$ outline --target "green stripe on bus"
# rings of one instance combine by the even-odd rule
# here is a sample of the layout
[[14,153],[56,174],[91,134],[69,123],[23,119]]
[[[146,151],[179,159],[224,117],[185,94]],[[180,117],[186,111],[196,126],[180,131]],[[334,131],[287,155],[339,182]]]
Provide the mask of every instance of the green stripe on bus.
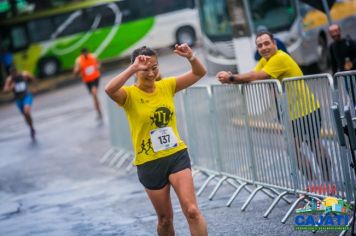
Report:
[[[150,17],[145,19],[123,24],[119,26],[118,30],[106,47],[98,57],[100,60],[112,58],[117,57],[127,49],[134,44],[141,40],[150,30],[154,24],[154,18]],[[91,33],[87,40],[81,45],[77,48],[70,52],[63,55],[57,55],[56,52],[57,51],[65,50],[70,47],[82,38],[86,34],[82,33],[75,36],[71,36],[64,39],[58,40],[47,52],[43,57],[53,57],[57,58],[60,62],[62,69],[68,69],[73,67],[76,58],[79,55],[82,48],[85,47],[91,52],[95,52],[97,49],[104,41],[109,35],[112,29],[110,26],[106,28],[98,29]]]
[[109,46],[99,55],[99,59],[111,58],[119,55],[125,51],[128,48],[142,39],[150,30],[154,24],[154,17],[143,20],[128,23],[121,26],[119,30],[115,36],[112,40]]

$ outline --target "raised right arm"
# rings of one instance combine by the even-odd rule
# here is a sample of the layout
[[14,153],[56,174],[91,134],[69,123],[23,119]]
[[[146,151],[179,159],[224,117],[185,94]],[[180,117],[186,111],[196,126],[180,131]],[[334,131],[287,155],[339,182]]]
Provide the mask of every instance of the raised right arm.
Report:
[[124,105],[125,101],[126,101],[127,95],[125,91],[122,87],[130,77],[140,70],[146,70],[150,62],[149,61],[150,57],[148,56],[140,55],[138,56],[137,56],[133,64],[132,64],[126,69],[122,72],[113,78],[105,87],[105,91],[111,99],[121,105]]
[[136,73],[136,71],[132,64],[129,67],[119,74],[112,79],[105,87],[105,91],[111,99],[118,103],[118,104],[122,105],[125,103],[127,95],[125,91],[122,87],[130,77]]

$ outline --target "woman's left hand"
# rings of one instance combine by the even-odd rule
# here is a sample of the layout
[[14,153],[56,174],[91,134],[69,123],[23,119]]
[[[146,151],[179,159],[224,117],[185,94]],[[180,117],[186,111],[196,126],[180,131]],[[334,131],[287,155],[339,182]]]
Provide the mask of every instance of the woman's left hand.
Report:
[[191,48],[185,43],[183,44],[179,44],[181,45],[176,44],[175,47],[175,48],[174,52],[179,55],[183,57],[185,57],[189,59],[190,58],[193,56],[193,52]]

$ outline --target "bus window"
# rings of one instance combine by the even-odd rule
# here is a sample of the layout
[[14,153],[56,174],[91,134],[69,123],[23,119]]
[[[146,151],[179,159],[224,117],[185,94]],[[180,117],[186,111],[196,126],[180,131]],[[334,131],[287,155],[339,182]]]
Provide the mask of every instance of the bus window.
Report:
[[179,1],[167,0],[153,0],[152,3],[154,6],[154,14],[160,14],[178,10],[186,8],[193,8],[194,5],[193,4],[191,0],[183,0]]
[[[178,1],[170,0],[137,0],[133,1],[131,0],[130,3],[133,8],[138,14],[138,18],[142,18],[144,17],[157,15],[179,10],[187,8],[192,8],[194,5],[191,0],[182,0]],[[141,6],[146,6],[144,7]]]
[[54,30],[52,22],[50,18],[46,18],[44,19],[36,20],[28,22],[28,30],[31,41],[32,42],[37,42],[44,41],[50,39],[51,36]]
[[74,12],[60,15],[54,17],[54,22],[57,29],[55,33],[57,37],[63,37],[61,36],[71,35],[82,32],[87,31],[90,29],[90,22],[84,17],[83,10],[79,10]]
[[[148,16],[152,16],[153,12],[152,7],[152,0],[131,0],[130,2],[129,0],[130,9],[132,9],[133,13],[133,14],[135,17],[135,19],[140,19]],[[146,6],[144,7],[141,6]]]
[[227,8],[225,2],[226,1],[204,0],[202,5],[205,6],[201,10],[200,14],[202,27],[203,31],[207,34],[209,38],[226,38],[227,40],[231,40],[232,34],[232,30],[227,13]]
[[14,51],[17,51],[25,48],[28,46],[29,42],[26,32],[26,30],[24,26],[16,26],[12,28],[10,33],[11,35],[12,46]]
[[132,21],[137,19],[138,17],[139,16],[135,15],[132,9],[132,6],[135,6],[130,4],[134,3],[131,1],[119,1],[115,3],[116,6],[119,10],[122,15],[121,23]]
[[262,25],[268,28],[272,32],[276,32],[289,29],[295,20],[296,14],[295,8],[293,6],[292,0],[254,0],[256,1],[251,1],[250,5],[253,23],[254,23],[254,28],[257,29],[257,27]]
[[108,5],[104,5],[95,7],[89,9],[88,8],[86,13],[87,15],[88,21],[90,22],[91,26],[91,28],[95,21],[98,21],[98,25],[94,28],[99,28],[113,25],[115,20],[115,15],[113,9],[110,8],[108,3]]

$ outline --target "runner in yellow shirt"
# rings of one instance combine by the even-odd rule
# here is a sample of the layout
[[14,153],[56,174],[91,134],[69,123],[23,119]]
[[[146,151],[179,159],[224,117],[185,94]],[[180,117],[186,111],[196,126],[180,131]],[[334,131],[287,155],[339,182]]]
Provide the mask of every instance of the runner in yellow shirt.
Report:
[[[321,158],[316,158],[318,164],[323,174],[322,178],[328,181],[330,178],[331,159],[327,151],[321,143],[320,138],[321,120],[317,121],[311,117],[321,117],[320,114],[320,104],[309,90],[308,86],[302,81],[298,81],[294,89],[289,93],[288,101],[290,112],[290,118],[292,122],[293,132],[295,143],[297,150],[297,161],[298,167],[306,178],[310,180],[316,179],[308,158],[302,151],[302,143],[297,139],[298,131],[295,130],[296,124],[306,124],[305,131],[299,131],[307,135],[307,130],[313,130],[313,126],[317,128],[316,132],[309,132],[309,140],[308,144],[311,150],[320,150],[321,154]],[[221,83],[246,83],[257,80],[270,79],[277,79],[281,81],[285,78],[304,76],[297,64],[289,55],[282,51],[277,49],[273,34],[266,31],[262,31],[256,35],[256,43],[257,49],[262,58],[259,61],[254,70],[246,73],[233,75],[231,72],[223,71],[218,72],[216,76]],[[306,165],[306,169],[302,168],[302,164]],[[316,116],[314,113],[319,113]]]
[[[177,130],[174,100],[175,93],[192,85],[206,74],[206,70],[199,60],[193,53],[192,49],[187,44],[175,45],[174,52],[180,56],[188,59],[192,67],[191,71],[176,77],[165,78],[157,80],[160,76],[159,72],[157,54],[148,47],[142,47],[135,50],[132,55],[132,64],[108,83],[105,90],[112,99],[124,108],[129,121],[132,140],[134,146],[135,156],[134,164],[137,165],[138,178],[143,185],[156,211],[158,218],[157,233],[163,236],[174,235],[173,218],[173,212],[170,195],[171,185],[176,193],[187,221],[192,235],[207,235],[207,227],[203,216],[198,208],[194,188],[190,161],[186,146],[181,139]],[[133,86],[124,86],[125,82],[134,74],[137,79]]]

